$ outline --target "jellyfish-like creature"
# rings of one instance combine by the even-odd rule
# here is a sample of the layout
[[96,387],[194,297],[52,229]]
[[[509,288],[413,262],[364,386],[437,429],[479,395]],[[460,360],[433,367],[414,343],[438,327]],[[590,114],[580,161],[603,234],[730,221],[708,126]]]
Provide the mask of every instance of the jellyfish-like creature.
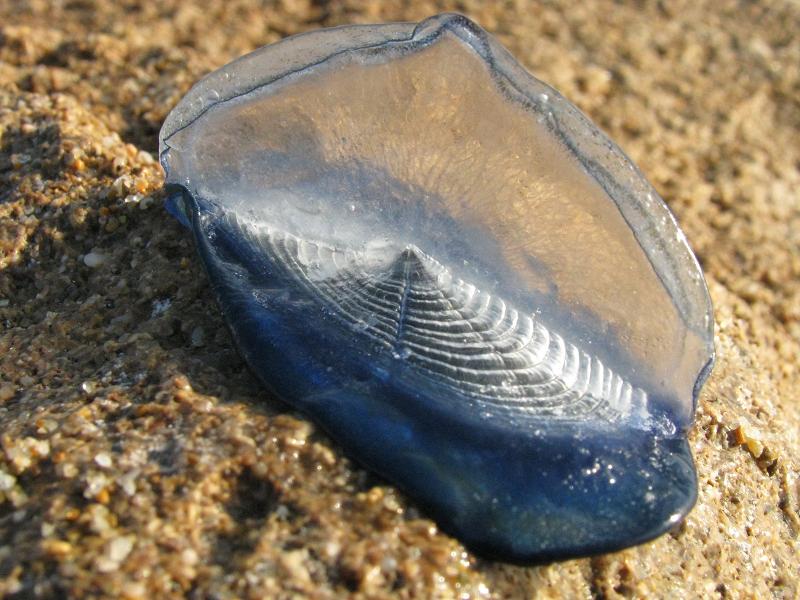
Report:
[[160,159],[166,172],[170,211],[189,228],[240,353],[268,389],[315,420],[356,460],[400,487],[448,532],[482,555],[526,563],[599,553],[647,541],[674,526],[690,509],[696,498],[696,475],[686,438],[699,390],[713,363],[713,318],[701,269],[668,208],[625,154],[561,95],[526,72],[490,35],[461,15],[439,15],[419,23],[340,27],[292,37],[236,60],[198,82],[168,117],[160,134]]

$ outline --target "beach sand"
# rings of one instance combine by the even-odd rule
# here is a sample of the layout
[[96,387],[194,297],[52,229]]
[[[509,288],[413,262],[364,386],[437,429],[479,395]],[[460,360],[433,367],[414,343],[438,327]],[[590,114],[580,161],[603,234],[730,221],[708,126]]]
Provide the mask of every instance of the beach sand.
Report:
[[[413,598],[616,598],[620,597],[797,598],[800,593],[799,441],[800,421],[800,31],[800,4],[786,0],[750,4],[730,1],[621,3],[602,0],[582,2],[328,2],[228,0],[208,9],[202,2],[82,0],[51,2],[0,2],[0,595],[5,597],[212,598],[392,597]],[[158,130],[167,113],[197,79],[241,54],[300,31],[347,23],[417,20],[441,11],[461,11],[492,32],[529,70],[578,105],[632,157],[672,208],[703,265],[715,308],[717,365],[699,400],[697,416],[689,437],[699,472],[699,503],[683,524],[655,541],[614,554],[527,568],[479,560],[434,526],[402,493],[352,463],[318,428],[264,391],[238,358],[187,233],[163,210],[162,172],[155,159]]]

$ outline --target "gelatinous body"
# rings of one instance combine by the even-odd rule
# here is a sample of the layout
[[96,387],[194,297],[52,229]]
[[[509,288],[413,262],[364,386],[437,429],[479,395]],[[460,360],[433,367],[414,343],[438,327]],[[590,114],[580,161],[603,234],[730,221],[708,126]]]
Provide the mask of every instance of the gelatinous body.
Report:
[[171,210],[191,231],[241,353],[266,386],[320,423],[353,457],[403,488],[444,527],[477,551],[508,560],[528,562],[593,553],[638,543],[662,533],[690,510],[696,495],[695,474],[684,433],[691,423],[696,397],[713,360],[711,307],[702,274],[670,212],[626,156],[560,95],[525,72],[488,34],[462,16],[444,14],[421,23],[347,27],[301,35],[243,57],[202,80],[171,113],[161,131],[161,160],[167,173]]

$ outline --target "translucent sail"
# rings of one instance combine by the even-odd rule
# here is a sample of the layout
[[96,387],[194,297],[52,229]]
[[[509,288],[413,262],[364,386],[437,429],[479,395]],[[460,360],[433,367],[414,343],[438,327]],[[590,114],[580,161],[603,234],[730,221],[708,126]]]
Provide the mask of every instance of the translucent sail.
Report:
[[160,155],[166,171],[172,212],[191,228],[215,290],[243,356],[268,387],[315,419],[357,458],[416,497],[448,529],[479,551],[522,562],[628,546],[661,533],[689,510],[695,498],[695,475],[683,433],[691,423],[697,394],[714,359],[711,307],[702,273],[671,213],[629,159],[562,96],[524,71],[487,33],[460,15],[440,15],[420,23],[346,27],[300,35],[254,52],[209,75],[194,87],[168,117],[161,131]]

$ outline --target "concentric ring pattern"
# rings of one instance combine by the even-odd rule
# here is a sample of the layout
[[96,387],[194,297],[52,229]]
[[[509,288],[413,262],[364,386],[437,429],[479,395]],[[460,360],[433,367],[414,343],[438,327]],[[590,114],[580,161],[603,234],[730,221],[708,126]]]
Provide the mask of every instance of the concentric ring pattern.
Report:
[[601,362],[549,329],[536,316],[521,313],[501,298],[481,291],[471,284],[452,276],[448,269],[416,246],[381,248],[374,252],[335,247],[323,242],[307,240],[264,224],[248,224],[233,217],[235,229],[254,247],[263,252],[264,260],[301,288],[359,336],[365,336],[384,351],[411,364],[418,373],[467,397],[479,399],[483,410],[516,418],[573,421],[596,419],[614,422],[636,413],[641,419],[646,413],[647,394],[631,385]]

